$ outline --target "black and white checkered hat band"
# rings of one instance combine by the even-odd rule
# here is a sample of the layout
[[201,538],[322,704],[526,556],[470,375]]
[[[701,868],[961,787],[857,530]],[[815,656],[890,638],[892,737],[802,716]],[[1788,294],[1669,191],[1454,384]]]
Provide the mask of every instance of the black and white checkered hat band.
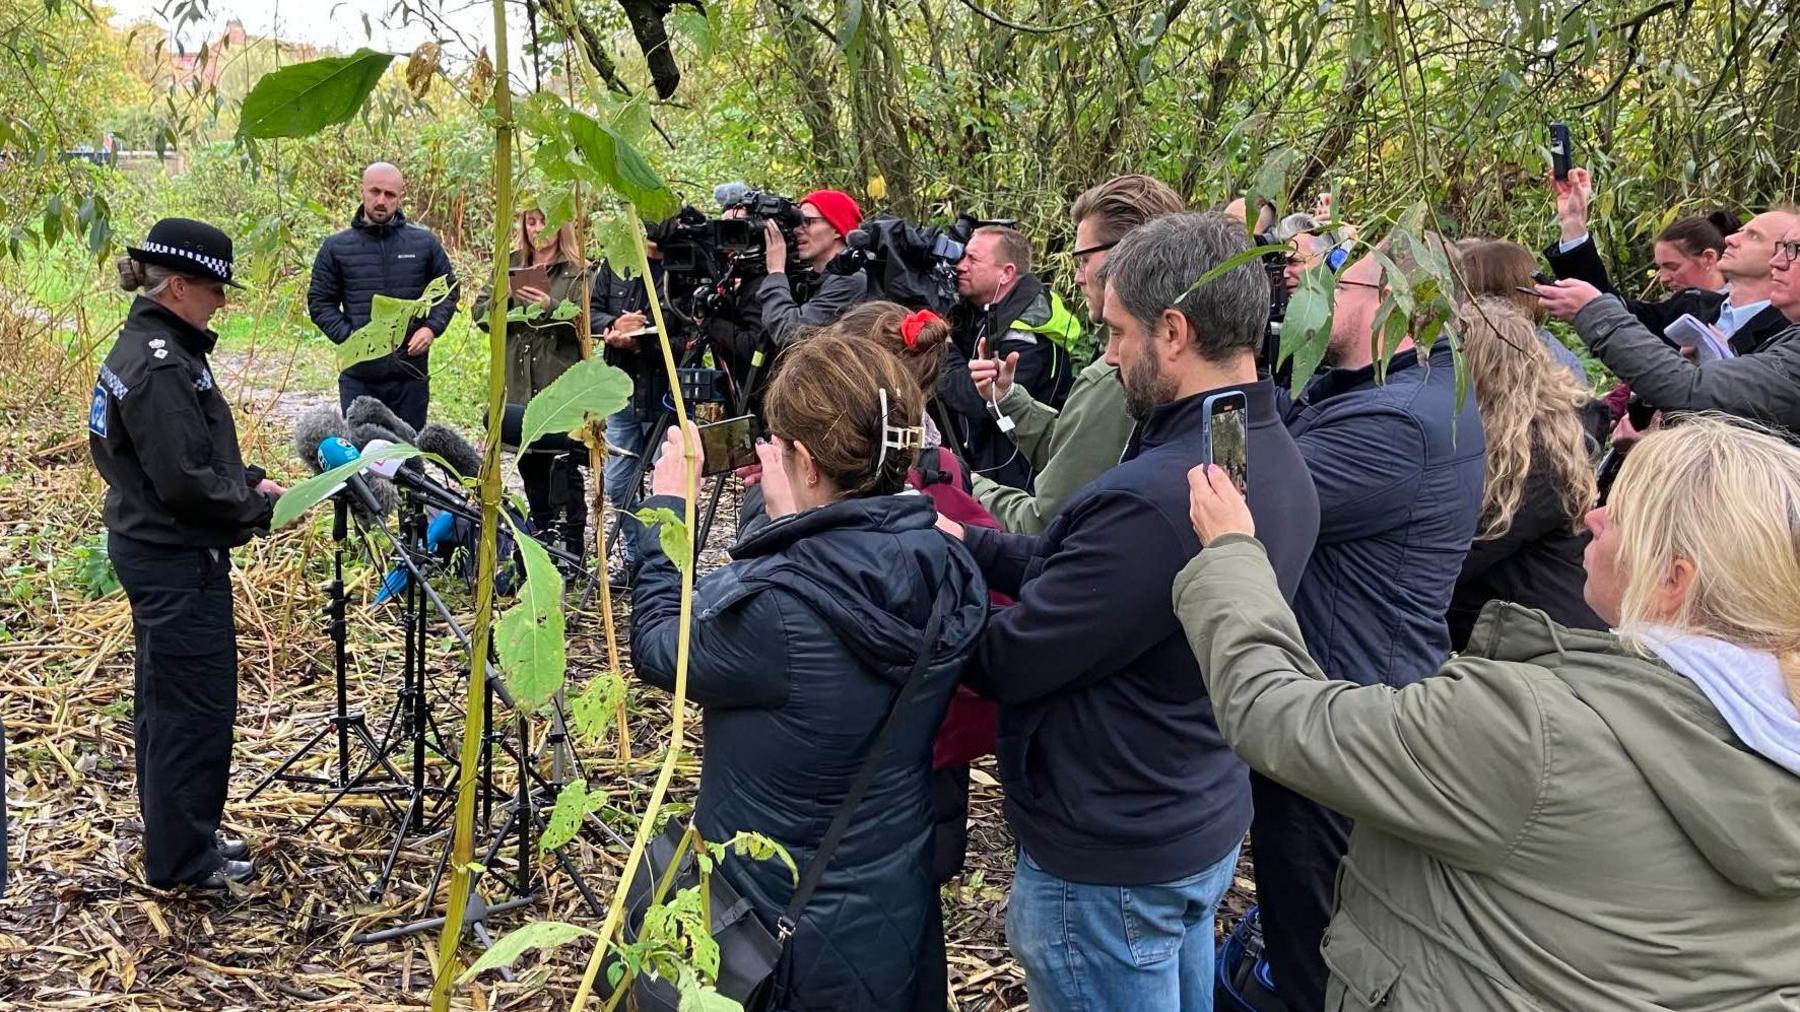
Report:
[[157,253],[176,256],[196,262],[208,268],[217,275],[229,280],[231,276],[231,263],[224,259],[195,252],[187,249],[154,242],[145,241],[139,248],[145,252]]

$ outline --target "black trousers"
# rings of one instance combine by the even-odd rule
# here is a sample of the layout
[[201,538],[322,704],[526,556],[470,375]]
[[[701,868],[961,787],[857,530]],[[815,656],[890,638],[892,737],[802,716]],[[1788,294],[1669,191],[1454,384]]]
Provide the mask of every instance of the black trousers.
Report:
[[143,857],[147,883],[164,888],[202,878],[223,864],[214,839],[227,794],[237,697],[237,662],[229,556],[225,549],[172,548],[111,534],[108,551],[131,606],[135,644],[134,739],[138,793],[145,829]]
[[581,555],[585,547],[585,526],[588,514],[588,498],[583,469],[587,450],[568,453],[522,452],[517,456],[517,467],[525,493],[532,526],[541,537],[561,539],[565,548],[573,554]]
[[425,425],[429,398],[429,378],[425,377],[375,380],[362,379],[346,374],[339,374],[340,409],[345,411],[356,398],[366,395],[374,397],[384,404],[406,423],[417,429]]
[[1332,913],[1338,865],[1346,850],[1352,820],[1254,772],[1250,773],[1254,810],[1251,834],[1258,905],[1265,950],[1277,994],[1289,1012],[1318,1012],[1324,1008],[1328,971],[1320,948]]

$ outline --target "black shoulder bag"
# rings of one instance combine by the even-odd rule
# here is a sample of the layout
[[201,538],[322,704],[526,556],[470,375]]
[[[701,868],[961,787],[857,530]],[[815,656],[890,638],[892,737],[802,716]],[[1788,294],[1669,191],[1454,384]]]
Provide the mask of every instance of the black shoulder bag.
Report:
[[[720,965],[716,988],[721,994],[739,1002],[747,1012],[760,1012],[770,998],[771,982],[785,947],[826,870],[888,747],[901,715],[917,696],[940,629],[948,593],[939,590],[924,632],[922,649],[812,859],[808,863],[773,934],[762,925],[749,904],[719,873],[708,879],[712,934],[720,949]],[[628,891],[625,934],[628,941],[635,941],[656,884],[661,880],[688,826],[681,820],[672,820],[650,845]],[[673,982],[640,974],[631,985],[637,1009],[647,1012],[676,1012],[680,997]],[[699,882],[691,850],[684,857],[670,886],[669,895]]]

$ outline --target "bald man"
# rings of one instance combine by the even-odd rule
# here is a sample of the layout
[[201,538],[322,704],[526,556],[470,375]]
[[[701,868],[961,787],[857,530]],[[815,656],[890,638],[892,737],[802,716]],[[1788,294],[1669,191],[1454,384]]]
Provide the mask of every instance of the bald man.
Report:
[[339,376],[340,402],[345,409],[357,396],[373,395],[415,428],[425,424],[429,398],[429,348],[444,333],[456,309],[459,292],[453,268],[439,240],[428,229],[408,221],[402,210],[406,181],[397,166],[380,161],[369,166],[362,175],[361,202],[350,227],[327,238],[316,256],[308,296],[309,315],[317,327],[336,344],[341,344],[369,321],[372,298],[376,293],[403,299],[417,298],[434,278],[448,277],[452,292],[422,316],[409,321],[390,353],[352,365]]

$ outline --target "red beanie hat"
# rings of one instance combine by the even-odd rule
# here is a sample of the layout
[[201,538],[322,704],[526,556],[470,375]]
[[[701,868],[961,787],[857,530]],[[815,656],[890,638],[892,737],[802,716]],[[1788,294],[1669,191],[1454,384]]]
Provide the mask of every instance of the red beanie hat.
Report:
[[841,238],[847,238],[848,234],[859,226],[862,216],[861,209],[854,199],[840,190],[816,190],[804,196],[799,203],[812,203]]

